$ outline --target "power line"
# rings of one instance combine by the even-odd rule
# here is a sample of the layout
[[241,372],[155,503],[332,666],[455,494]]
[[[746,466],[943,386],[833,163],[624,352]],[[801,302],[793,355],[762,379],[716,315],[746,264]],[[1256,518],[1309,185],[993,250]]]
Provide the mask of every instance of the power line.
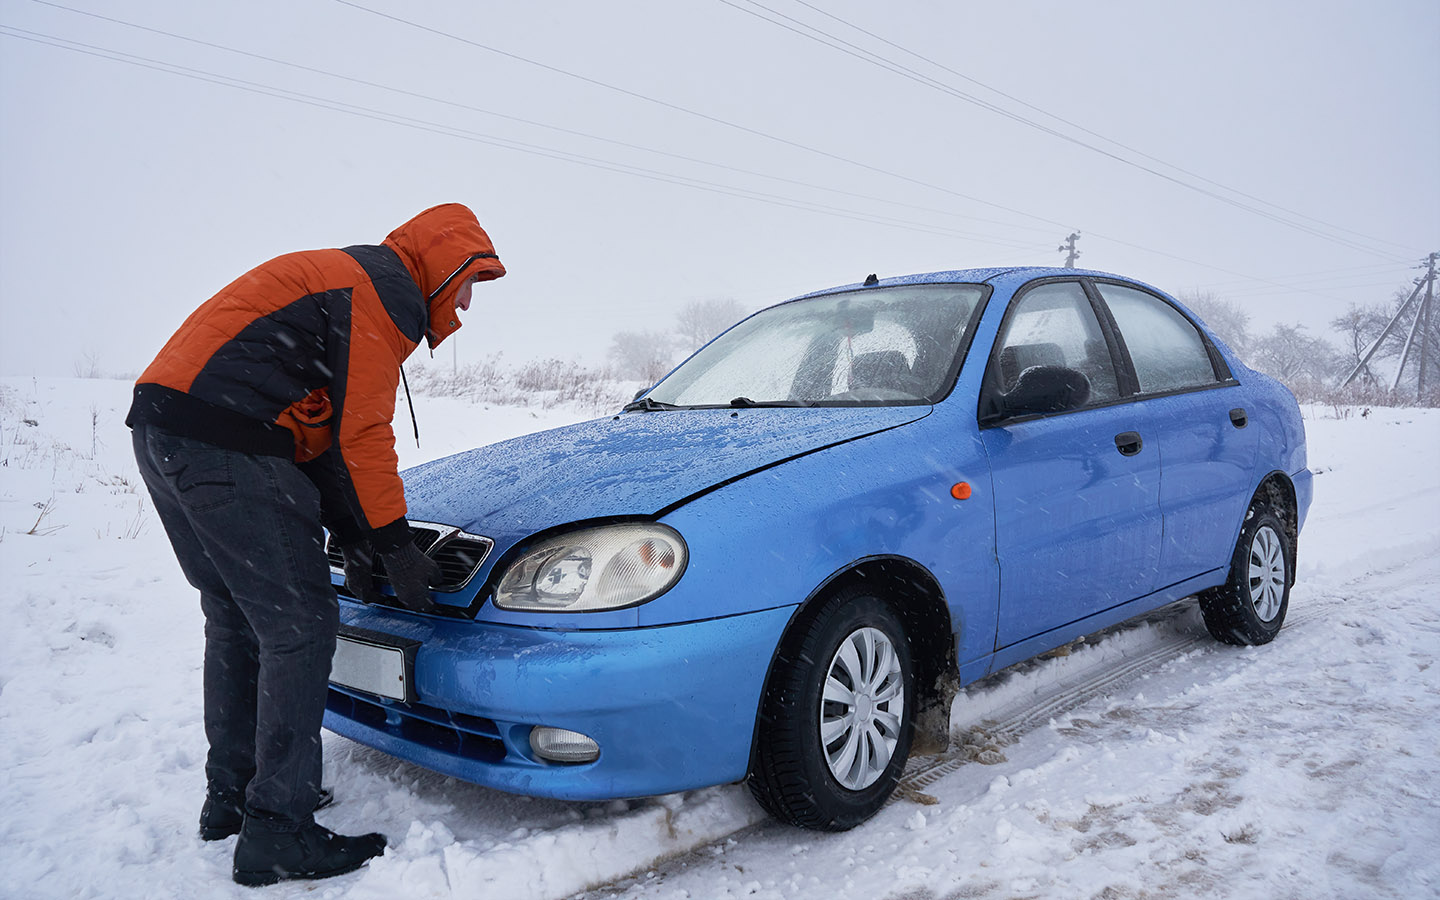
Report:
[[[1240,209],[1320,238],[1336,242],[1348,247],[1382,256],[1388,255],[1383,251],[1329,234],[1191,184],[1039,123],[939,81],[764,5],[754,0],[744,0],[749,4],[800,26],[803,31],[739,6],[731,0],[718,0],[723,4],[817,42],[1002,116],[1071,143]],[[1157,160],[1168,167],[1184,172],[1179,167]],[[1250,196],[1221,185],[1224,189],[1243,196]],[[1104,140],[1122,146],[1119,142],[1100,136]]]
[[[1268,285],[1291,291],[1296,290],[1272,280],[1239,272],[1219,266],[1172,253],[1143,246],[1091,230],[1086,232],[1089,237],[1102,239],[1138,250],[1236,276],[1246,282]],[[1299,289],[1299,293],[1307,293],[1320,298],[1330,300],[1341,299],[1311,290]]]
[[[1387,269],[1394,270],[1399,263],[1377,263],[1367,265],[1355,266],[1278,276],[1270,276],[1277,281],[1298,280],[1303,279],[1318,278],[1322,276],[1341,275],[1349,273],[1372,273],[1376,270]],[[1199,287],[1208,289],[1225,287],[1229,285],[1248,283],[1249,279],[1244,279],[1240,281],[1229,281],[1209,282]]]
[[[1242,289],[1223,291],[1223,298],[1247,298],[1273,296],[1286,293],[1303,293],[1339,301],[1349,300],[1354,301],[1354,297],[1342,297],[1331,294],[1321,294],[1307,287],[1294,287],[1281,285],[1278,290],[1254,286]],[[1359,291],[1363,289],[1392,287],[1399,283],[1395,280],[1390,280],[1340,285],[1330,285],[1332,290],[1347,291]]]
[[1136,155],[1160,164],[1211,185],[1316,224],[1372,241],[1405,250],[1413,249],[1406,245],[1360,232],[1315,218],[1221,183],[1157,157],[1086,127],[1001,90],[887,39],[804,0],[792,1],[895,49],[1031,110],[1062,123],[1081,132],[1103,140]]
[[953,87],[799,20],[752,0],[745,2],[774,16],[793,22],[794,26],[741,6],[734,0],[717,0],[722,4],[855,58],[1052,136],[1234,207],[1305,233],[1360,251],[1395,258],[1394,254],[1325,232],[1194,184],[1045,125]]
[[887,225],[944,237],[962,237],[975,241],[1013,249],[1030,246],[1018,242],[978,236],[940,226],[903,220],[732,186],[644,168],[466,130],[461,128],[232,77],[7,25],[0,25],[0,34],[11,37],[170,74],[402,126],[604,170],[810,212],[815,212],[875,224]]
[[[1326,288],[1332,290],[1348,290],[1354,288],[1380,286],[1387,284],[1407,284],[1408,278],[1383,276],[1378,273],[1355,273],[1350,275],[1326,278],[1313,278],[1301,280],[1291,280],[1279,283],[1283,289],[1291,291],[1302,291],[1314,288]],[[1270,288],[1252,283],[1221,290],[1227,294],[1243,294],[1257,292],[1270,292]]]
[[[1040,245],[1026,245],[1013,241],[1002,241],[987,237],[981,237],[939,226],[889,218],[842,208],[730,186],[724,186],[670,173],[663,173],[613,161],[601,160],[547,147],[519,142],[386,112],[357,106],[271,86],[258,84],[199,70],[188,70],[184,67],[93,46],[87,51],[78,48],[90,46],[67,41],[62,38],[31,33],[65,43],[51,43],[45,40],[25,39],[57,47],[156,70],[172,74],[177,74],[230,87],[368,118],[507,149],[649,179],[767,203],[784,207],[838,216],[864,222],[889,225],[941,236],[958,236],[997,246],[1024,247],[1038,258],[1041,252]],[[465,44],[513,58],[647,100],[675,109],[725,124],[729,123],[661,101],[639,95],[622,88],[616,88],[583,76],[567,72],[471,41],[462,37],[450,35],[432,28],[373,11],[347,0],[336,0],[336,2],[400,22],[437,35],[452,38]],[[1103,239],[1147,253],[1162,256],[1238,277],[1247,281],[1268,284],[1290,290],[1286,286],[1209,263],[1126,241],[1091,230],[1089,234],[1093,237]],[[860,163],[854,164],[938,190],[1044,222],[1052,221],[1039,216],[1001,206],[921,181],[892,173]],[[812,149],[735,124],[734,127],[804,149]],[[242,51],[234,51],[284,65],[295,65]],[[309,69],[314,72],[354,81],[359,80],[316,69]],[[422,95],[417,96],[451,105],[463,105]],[[843,161],[853,162],[844,158],[816,150],[815,152]],[[390,89],[383,85],[367,82],[361,82],[369,86]],[[71,11],[77,11],[51,3],[44,4]],[[216,49],[231,49],[215,44]],[[1322,297],[1326,296],[1313,292],[1307,292]],[[9,34],[13,37],[23,37],[18,34]],[[24,31],[12,27],[11,31]],[[412,93],[396,89],[400,93]],[[117,20],[117,24],[128,24]]]
[[[1064,228],[1070,227],[1053,220],[983,200],[946,188],[811,147],[637,92],[499,49],[459,35],[366,7],[352,0],[334,0],[334,2],[437,36],[492,53],[637,99],[721,125],[904,181]],[[1089,235],[1146,252],[1263,283],[1268,281],[1222,267],[1136,244],[1090,230]],[[1368,248],[1358,247],[1366,252],[1379,252]],[[1001,115],[1011,115],[1002,110]]]
[[[37,4],[173,39],[363,86],[556,132],[722,170],[869,201],[883,203],[914,210],[1011,228],[1050,232],[1037,226],[1024,226],[896,200],[812,183],[668,151],[530,119],[376,82],[188,36],[45,0],[31,0]],[[977,238],[982,236],[959,232]]]
[[352,0],[332,0],[337,3],[406,26],[587,83],[620,94],[745,133],[919,186],[1061,228],[1070,228],[1066,224],[989,201],[918,179],[855,160],[647,95],[490,46],[457,34],[428,26],[365,6]]

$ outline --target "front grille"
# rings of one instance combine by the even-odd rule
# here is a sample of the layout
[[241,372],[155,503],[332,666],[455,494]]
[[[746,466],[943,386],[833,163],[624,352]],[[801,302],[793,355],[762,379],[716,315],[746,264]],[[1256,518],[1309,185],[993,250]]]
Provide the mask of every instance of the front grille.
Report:
[[[410,529],[414,543],[440,566],[442,573],[441,583],[432,586],[436,592],[455,592],[465,587],[478,570],[493,547],[493,540],[464,532],[457,527],[424,522],[410,522]],[[326,553],[332,570],[343,575],[343,556],[332,534],[327,541]],[[382,562],[377,557],[374,574],[383,581],[388,581]]]

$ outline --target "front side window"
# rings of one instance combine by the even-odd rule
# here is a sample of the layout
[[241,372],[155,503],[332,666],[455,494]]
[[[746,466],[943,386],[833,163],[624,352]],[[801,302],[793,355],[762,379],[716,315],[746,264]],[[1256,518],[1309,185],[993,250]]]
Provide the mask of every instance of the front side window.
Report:
[[758,313],[716,339],[651,390],[648,400],[678,407],[765,405],[831,406],[860,405],[898,405],[931,401],[947,390],[957,353],[985,293],[981,285],[934,284],[875,288],[790,302]]
[[1081,285],[1076,282],[1057,282],[1038,286],[1025,293],[1014,306],[997,342],[998,352],[993,383],[1002,394],[1012,391],[1025,371],[1034,367],[1062,367],[1082,374],[1089,385],[1087,405],[1112,401],[1119,397],[1118,379],[1108,345],[1092,307]]
[[1131,357],[1142,393],[1155,393],[1207,385],[1217,382],[1215,370],[1202,338],[1193,324],[1176,308],[1149,293],[1120,285],[1098,283],[1097,287],[1113,317]]

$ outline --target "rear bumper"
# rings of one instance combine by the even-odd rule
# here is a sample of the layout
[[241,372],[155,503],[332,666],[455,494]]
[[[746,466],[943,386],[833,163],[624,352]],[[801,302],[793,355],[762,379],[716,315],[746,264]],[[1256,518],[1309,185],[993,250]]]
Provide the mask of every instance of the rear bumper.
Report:
[[1307,467],[1291,475],[1291,479],[1295,492],[1297,515],[1297,530],[1303,530],[1307,515],[1313,499],[1313,472]]
[[[746,773],[764,678],[792,609],[785,608],[684,625],[604,631],[543,631],[479,622],[429,618],[342,603],[341,619],[345,624],[419,641],[414,674],[416,702],[408,704],[331,686],[324,723],[329,730],[430,769],[507,792],[574,800],[649,796],[740,780]],[[601,754],[596,762],[578,765],[549,763],[533,755],[528,733],[537,724],[569,729],[597,740]]]

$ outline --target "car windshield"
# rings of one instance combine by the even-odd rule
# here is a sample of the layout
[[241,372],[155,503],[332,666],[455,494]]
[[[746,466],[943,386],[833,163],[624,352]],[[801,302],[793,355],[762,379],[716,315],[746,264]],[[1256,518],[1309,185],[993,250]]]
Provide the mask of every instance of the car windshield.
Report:
[[784,405],[815,406],[899,405],[934,401],[947,390],[955,369],[956,353],[984,294],[983,286],[968,284],[929,284],[874,288],[789,302],[763,311],[738,324],[688,360],[651,390],[641,408]]

